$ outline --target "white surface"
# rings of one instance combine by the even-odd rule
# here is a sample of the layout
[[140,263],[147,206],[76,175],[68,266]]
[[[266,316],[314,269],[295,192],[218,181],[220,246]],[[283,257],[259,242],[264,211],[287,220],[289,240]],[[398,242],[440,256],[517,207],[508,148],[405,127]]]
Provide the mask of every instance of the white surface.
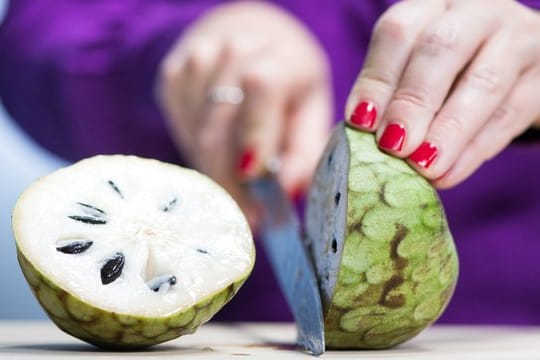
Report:
[[[167,358],[184,359],[234,359],[245,358],[268,359],[315,359],[296,350],[294,344],[296,333],[292,324],[204,324],[195,335],[182,337],[167,343],[156,346],[145,351],[124,353],[102,351],[84,343],[61,332],[50,322],[35,323],[9,322],[0,323],[0,359],[72,359],[96,357],[108,359],[122,359],[126,358],[149,359]],[[466,327],[436,326],[427,330],[411,341],[391,350],[363,351],[327,351],[319,359],[359,359],[363,360],[388,359],[464,360],[468,359],[483,360],[518,360],[522,359],[535,360],[540,359],[540,328],[498,327]]]
[[43,318],[44,314],[33,297],[23,277],[16,260],[16,253],[11,228],[11,213],[16,200],[25,188],[39,177],[44,175],[67,163],[45,152],[30,139],[10,120],[0,104],[0,259],[0,282],[2,286],[0,301],[0,318]]

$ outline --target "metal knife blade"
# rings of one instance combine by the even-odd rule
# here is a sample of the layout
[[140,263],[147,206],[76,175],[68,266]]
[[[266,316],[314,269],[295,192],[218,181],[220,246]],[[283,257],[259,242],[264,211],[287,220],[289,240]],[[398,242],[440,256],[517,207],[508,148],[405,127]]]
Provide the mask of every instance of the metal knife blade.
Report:
[[300,226],[298,218],[288,198],[281,188],[274,175],[268,174],[249,183],[250,192],[260,206],[262,213],[262,220],[260,226],[260,236],[276,277],[295,319],[298,329],[298,343],[317,357],[325,351],[323,313],[321,299],[314,269],[300,234]]

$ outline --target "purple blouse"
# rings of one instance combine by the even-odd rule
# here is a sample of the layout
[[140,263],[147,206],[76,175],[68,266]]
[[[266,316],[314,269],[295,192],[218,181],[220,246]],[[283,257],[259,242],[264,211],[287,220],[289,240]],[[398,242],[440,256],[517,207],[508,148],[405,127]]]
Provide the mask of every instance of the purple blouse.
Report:
[[[56,154],[73,161],[99,153],[130,153],[182,164],[182,160],[173,145],[153,97],[155,73],[160,60],[185,28],[218,1],[142,0],[106,1],[12,0],[5,22],[0,27],[0,96],[10,114],[35,141]],[[453,299],[440,322],[450,322],[517,324],[540,324],[540,239],[538,223],[540,219],[540,147],[512,145],[459,186],[441,193],[460,256],[460,279]],[[394,1],[359,0],[312,1],[304,0],[278,0],[279,4],[295,15],[309,27],[322,43],[331,61],[336,112],[335,119],[340,119],[347,95],[362,64],[372,27],[378,16]],[[263,251],[259,248],[256,268],[243,289],[217,317],[228,320],[290,320],[291,316],[272,276]],[[540,0],[525,2],[540,9]]]

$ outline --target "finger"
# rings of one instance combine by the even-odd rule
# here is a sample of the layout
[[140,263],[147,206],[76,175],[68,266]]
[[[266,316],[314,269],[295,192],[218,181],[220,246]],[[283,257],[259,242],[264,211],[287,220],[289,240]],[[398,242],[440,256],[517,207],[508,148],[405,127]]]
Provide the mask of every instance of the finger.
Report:
[[426,25],[445,10],[445,0],[419,0],[401,2],[393,6],[380,18],[375,26],[374,31],[363,68],[352,89],[346,104],[345,117],[352,126],[368,130],[373,130],[377,128],[378,117],[383,113],[397,85],[419,34]]
[[502,105],[492,115],[490,119],[480,130],[476,136],[472,139],[458,159],[444,175],[434,181],[434,185],[439,188],[448,188],[458,184],[468,177],[486,161],[492,158],[505,148],[514,138],[525,131],[540,114],[540,103],[536,97],[540,90],[540,68],[534,68],[523,74],[515,87]]
[[245,92],[245,102],[240,117],[237,137],[239,148],[237,159],[236,168],[238,175],[245,180],[256,176],[263,172],[266,164],[272,157],[277,156],[285,121],[285,107],[286,91],[281,84],[276,83],[279,70],[272,59],[265,57],[250,65],[243,75],[242,86]]
[[[205,81],[205,90],[203,106],[200,112],[198,138],[204,154],[205,167],[217,177],[219,172],[220,179],[234,181],[234,161],[237,150],[235,139],[235,134],[244,95],[241,86],[240,72],[264,47],[263,43],[252,38],[246,37],[242,38],[226,39],[222,40],[222,49],[218,55],[219,59],[213,71]],[[224,99],[210,99],[210,95],[217,91],[221,91]]]
[[[241,91],[240,76],[241,69],[262,49],[261,43],[254,44],[247,39],[222,40],[222,47],[214,68],[203,82],[204,86],[201,109],[198,113],[197,137],[199,152],[200,168],[226,189],[239,205],[248,220],[251,227],[256,226],[258,216],[255,205],[247,193],[245,188],[237,179],[235,172],[235,164],[238,147],[236,141],[236,135],[239,122],[239,115],[243,110],[243,99],[239,98],[233,101],[230,91]],[[209,95],[218,87],[225,91],[225,101],[218,99],[210,100]]]
[[[516,82],[519,74],[532,58],[530,50],[521,48],[512,32],[498,32],[490,39],[458,81],[455,89],[441,110],[431,124],[424,143],[410,156],[410,160],[423,175],[431,179],[439,178],[449,169],[479,130],[488,120],[502,102]],[[506,56],[509,52],[516,56]]]
[[[237,47],[235,43],[225,42],[218,55],[218,60],[213,70],[205,80],[205,86],[203,96],[203,104],[199,114],[197,138],[201,152],[200,156],[204,161],[203,170],[226,188],[231,184],[235,182],[233,176],[233,161],[236,151],[234,144],[235,122],[240,112],[241,98],[236,102],[232,102],[229,98],[233,92],[241,92],[238,74],[240,65],[246,61],[247,49]],[[217,91],[224,91],[224,99],[212,99],[212,94]]]
[[204,98],[205,79],[207,79],[218,60],[217,56],[219,48],[215,42],[201,38],[194,47],[180,49],[173,52],[165,59],[162,67],[163,99],[163,105],[177,146],[181,147],[182,152],[190,158],[192,154],[185,154],[194,147],[195,129]]
[[[239,136],[241,145],[238,161],[238,169],[243,178],[250,178],[258,175],[265,170],[266,163],[278,155],[282,145],[282,139],[287,136],[284,132],[284,126],[289,123],[290,112],[296,103],[300,103],[313,89],[328,83],[328,73],[320,69],[327,69],[326,65],[320,63],[321,59],[306,63],[299,63],[291,52],[280,52],[260,56],[245,69],[243,76],[243,84],[246,96],[246,103],[241,115],[240,126],[241,132]],[[287,68],[277,65],[285,63],[291,65]]]
[[424,140],[427,130],[435,115],[439,111],[455,80],[466,65],[486,40],[497,28],[500,22],[498,13],[485,8],[485,4],[476,1],[452,8],[442,15],[427,27],[419,37],[398,87],[393,96],[381,121],[377,136],[380,147],[399,157],[405,157],[411,154]]
[[282,166],[279,175],[279,180],[285,190],[294,199],[304,192],[309,184],[317,164],[326,144],[332,113],[331,96],[328,86],[320,86],[300,102],[296,111],[287,122],[284,136],[285,140],[282,151],[281,160]]

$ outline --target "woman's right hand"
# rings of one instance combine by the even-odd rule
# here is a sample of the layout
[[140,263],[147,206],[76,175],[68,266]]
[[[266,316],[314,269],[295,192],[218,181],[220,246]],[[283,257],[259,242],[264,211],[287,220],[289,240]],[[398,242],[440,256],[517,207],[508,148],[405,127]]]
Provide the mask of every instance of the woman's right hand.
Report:
[[501,0],[410,0],[397,3],[383,14],[374,29],[366,61],[349,97],[346,112],[350,124],[366,131],[375,132],[379,147],[394,156],[404,159],[438,188],[453,187],[468,178],[486,161],[500,153],[518,136],[530,127],[540,128],[540,36],[540,13],[515,1]]
[[[207,174],[227,189],[243,209],[252,225],[258,221],[244,184],[246,179],[258,176],[264,171],[266,162],[277,157],[281,164],[278,177],[285,190],[292,195],[303,191],[308,184],[324,146],[332,114],[327,61],[315,38],[299,22],[276,7],[263,3],[241,2],[217,7],[195,23],[179,40],[162,62],[159,86],[159,103],[169,122],[171,134],[180,151],[193,167]],[[228,102],[212,101],[208,96],[219,89],[225,89],[225,95],[231,97]]]

